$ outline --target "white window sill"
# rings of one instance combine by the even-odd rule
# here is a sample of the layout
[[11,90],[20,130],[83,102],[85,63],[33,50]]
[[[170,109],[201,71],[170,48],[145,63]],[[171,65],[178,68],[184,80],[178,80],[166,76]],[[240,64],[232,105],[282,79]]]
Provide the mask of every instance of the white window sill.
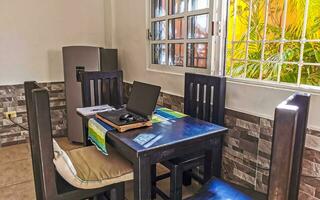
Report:
[[185,67],[176,66],[160,65],[152,64],[148,66],[146,70],[149,71],[153,72],[162,73],[173,75],[182,76],[187,72],[192,73],[209,74],[211,73],[210,68],[206,68],[206,69],[199,68]]
[[268,88],[285,90],[289,91],[293,91],[304,92],[316,95],[320,95],[320,87],[304,85],[297,86],[297,85],[286,83],[279,83],[271,81],[263,81],[251,79],[243,79],[227,77],[227,82],[233,83],[246,85],[251,86],[255,86]]

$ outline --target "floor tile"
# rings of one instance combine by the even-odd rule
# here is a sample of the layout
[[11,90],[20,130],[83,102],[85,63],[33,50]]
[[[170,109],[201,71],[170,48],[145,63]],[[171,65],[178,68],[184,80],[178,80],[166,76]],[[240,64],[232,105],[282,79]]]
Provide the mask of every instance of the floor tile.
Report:
[[30,158],[30,152],[28,146],[28,144],[17,144],[19,145],[15,145],[7,147],[1,147],[0,150],[0,165],[2,165],[4,163],[12,162],[16,161]]
[[29,182],[24,182],[22,183],[4,187],[0,188],[0,200],[33,200],[37,199],[35,197],[34,185],[33,181],[27,181]]
[[27,159],[23,160],[19,160],[19,161],[5,163],[0,165],[0,188],[5,187],[3,186],[8,186],[25,182],[33,180],[32,166],[32,162],[31,159]]

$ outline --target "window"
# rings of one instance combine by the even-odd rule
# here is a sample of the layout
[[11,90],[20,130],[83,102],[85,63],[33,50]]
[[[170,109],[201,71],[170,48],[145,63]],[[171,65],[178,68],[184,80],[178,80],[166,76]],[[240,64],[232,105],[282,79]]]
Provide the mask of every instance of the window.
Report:
[[210,8],[212,1],[210,0],[150,0],[150,20],[149,29],[150,48],[151,68],[163,70],[167,70],[179,72],[192,71],[210,72],[211,44],[211,34],[212,8]]
[[320,14],[319,10],[320,4],[320,0],[230,0],[228,20],[227,52],[226,61],[226,75],[232,77],[236,78],[255,79],[265,81],[272,81],[280,83],[294,84],[298,86],[305,85],[320,86]]

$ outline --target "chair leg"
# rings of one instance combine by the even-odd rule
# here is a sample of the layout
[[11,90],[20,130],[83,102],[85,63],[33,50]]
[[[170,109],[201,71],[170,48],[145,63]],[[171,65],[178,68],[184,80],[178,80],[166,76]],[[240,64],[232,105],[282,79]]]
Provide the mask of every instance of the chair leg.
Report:
[[188,186],[191,185],[192,181],[192,175],[191,177],[192,171],[192,169],[191,169],[189,170],[188,170],[184,172],[183,173],[183,184],[184,186]]
[[110,200],[124,200],[125,198],[125,183],[123,182],[119,183],[118,182],[110,192]]
[[182,170],[179,166],[175,166],[173,170],[172,168],[170,179],[170,199],[175,200],[181,200],[182,198],[182,182],[183,172]]
[[151,191],[151,199],[155,199],[156,197],[156,190],[154,189],[156,186],[156,179],[157,175],[156,170],[156,164],[155,164],[151,166],[151,182],[152,186]]

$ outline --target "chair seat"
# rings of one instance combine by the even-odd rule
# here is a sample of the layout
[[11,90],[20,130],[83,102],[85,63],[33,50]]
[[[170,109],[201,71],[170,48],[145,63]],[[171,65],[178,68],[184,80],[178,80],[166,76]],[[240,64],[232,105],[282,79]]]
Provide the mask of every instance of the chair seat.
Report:
[[242,192],[231,185],[217,178],[214,178],[206,184],[204,186],[196,195],[188,199],[189,200],[201,200],[203,199],[210,200],[253,200],[257,198],[252,198]]
[[[67,154],[75,170],[72,169],[62,156],[54,158],[56,169],[61,176],[70,184],[75,187],[83,189],[94,189],[103,187],[109,185],[126,181],[133,179],[133,171],[131,163],[126,160],[119,155],[116,150],[115,150],[108,146],[108,151],[109,155],[106,156],[100,152],[93,146],[89,146],[69,151]],[[76,171],[76,174],[73,172]]]

